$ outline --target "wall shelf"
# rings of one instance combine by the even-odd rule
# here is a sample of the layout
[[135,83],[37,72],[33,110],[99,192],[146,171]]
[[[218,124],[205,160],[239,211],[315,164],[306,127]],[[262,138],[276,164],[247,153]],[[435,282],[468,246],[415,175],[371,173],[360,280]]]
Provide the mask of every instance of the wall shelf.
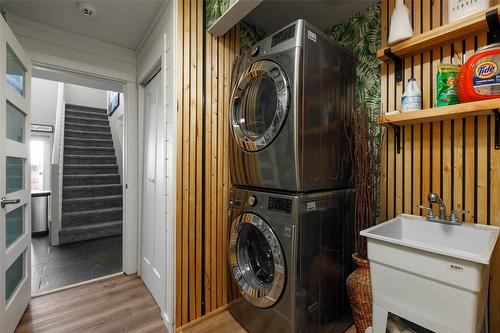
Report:
[[212,34],[218,37],[221,37],[234,26],[240,22],[243,18],[260,4],[264,0],[235,0],[223,15],[219,18],[209,27],[207,31]]
[[396,139],[396,149],[398,155],[400,152],[400,126],[416,124],[455,119],[459,119],[467,117],[493,114],[495,123],[494,144],[495,150],[500,150],[500,98],[459,104],[449,106],[430,108],[408,112],[380,116],[380,124],[383,126],[390,126],[395,129]]
[[387,115],[382,115],[380,119],[380,124],[384,126],[399,126],[438,121],[463,118],[473,116],[478,116],[488,114],[492,114],[494,110],[500,109],[500,98],[497,99],[493,99],[471,102],[442,107],[437,107],[402,113]]
[[487,14],[496,14],[497,18],[500,11],[500,5],[496,5],[486,10],[466,17],[459,20],[437,28],[417,35],[394,45],[377,50],[377,57],[384,62],[396,61],[394,59],[421,53],[434,47],[442,46],[445,43],[454,41],[463,37],[489,30],[488,22],[486,18]]

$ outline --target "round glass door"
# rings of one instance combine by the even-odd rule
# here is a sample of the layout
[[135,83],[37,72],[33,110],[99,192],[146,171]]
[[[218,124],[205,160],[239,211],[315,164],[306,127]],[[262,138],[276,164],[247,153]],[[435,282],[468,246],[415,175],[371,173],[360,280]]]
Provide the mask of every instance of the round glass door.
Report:
[[263,308],[270,307],[276,303],[284,290],[285,276],[285,265],[284,258],[281,247],[277,238],[270,226],[261,218],[255,214],[245,213],[238,216],[232,223],[229,247],[230,263],[233,276],[239,287],[242,294],[248,301],[257,306]]
[[269,145],[279,133],[286,117],[289,101],[289,85],[285,74],[279,65],[274,62],[266,60],[261,60],[251,64],[240,76],[232,95],[231,114],[231,121],[235,140],[242,149],[249,151],[257,151],[262,149]]

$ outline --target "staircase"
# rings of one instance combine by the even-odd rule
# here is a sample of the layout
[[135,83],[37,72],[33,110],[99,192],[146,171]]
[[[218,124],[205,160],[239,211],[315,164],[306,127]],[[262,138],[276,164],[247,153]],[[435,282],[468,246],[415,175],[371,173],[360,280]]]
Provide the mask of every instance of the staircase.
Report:
[[59,233],[59,240],[61,244],[122,234],[122,188],[106,110],[102,109],[66,104],[65,113],[63,186],[61,229]]

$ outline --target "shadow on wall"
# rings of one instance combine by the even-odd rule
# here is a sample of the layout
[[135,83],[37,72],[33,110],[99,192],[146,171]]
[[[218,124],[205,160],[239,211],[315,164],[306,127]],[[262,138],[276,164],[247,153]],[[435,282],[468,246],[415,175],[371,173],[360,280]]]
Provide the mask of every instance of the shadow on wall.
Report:
[[108,90],[106,98],[106,107],[108,110],[108,114],[114,148],[119,172],[121,181],[123,182],[123,144],[124,116],[124,106],[125,102],[123,93],[118,93],[118,107],[110,114],[111,110],[110,108],[112,95],[115,93]]

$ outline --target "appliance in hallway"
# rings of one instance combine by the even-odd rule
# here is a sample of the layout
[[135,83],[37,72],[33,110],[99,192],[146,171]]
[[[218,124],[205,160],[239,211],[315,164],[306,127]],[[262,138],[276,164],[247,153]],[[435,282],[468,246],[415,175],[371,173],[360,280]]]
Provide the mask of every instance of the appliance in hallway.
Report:
[[354,201],[355,191],[351,189],[316,193],[284,194],[264,192],[247,189],[233,189],[230,196],[229,247],[230,269],[234,278],[232,292],[233,301],[230,311],[249,332],[344,332],[351,324],[350,307],[345,286],[345,280],[352,270],[351,255],[353,251]]
[[232,281],[230,293],[232,301],[228,311],[251,333],[296,332],[327,333],[344,331],[353,323],[344,280],[352,272],[351,255],[353,251],[354,198],[351,155],[353,99],[354,95],[355,59],[349,51],[303,20],[299,20],[258,43],[238,59],[233,68],[230,118],[232,131],[230,153],[232,189],[230,196],[229,245],[229,262]]
[[230,121],[233,134],[230,147],[231,177],[233,185],[271,189],[283,191],[304,192],[352,187],[351,169],[346,131],[350,131],[349,121],[353,105],[355,70],[355,59],[349,51],[326,35],[303,20],[298,20],[280,31],[264,39],[238,58],[233,68]]

